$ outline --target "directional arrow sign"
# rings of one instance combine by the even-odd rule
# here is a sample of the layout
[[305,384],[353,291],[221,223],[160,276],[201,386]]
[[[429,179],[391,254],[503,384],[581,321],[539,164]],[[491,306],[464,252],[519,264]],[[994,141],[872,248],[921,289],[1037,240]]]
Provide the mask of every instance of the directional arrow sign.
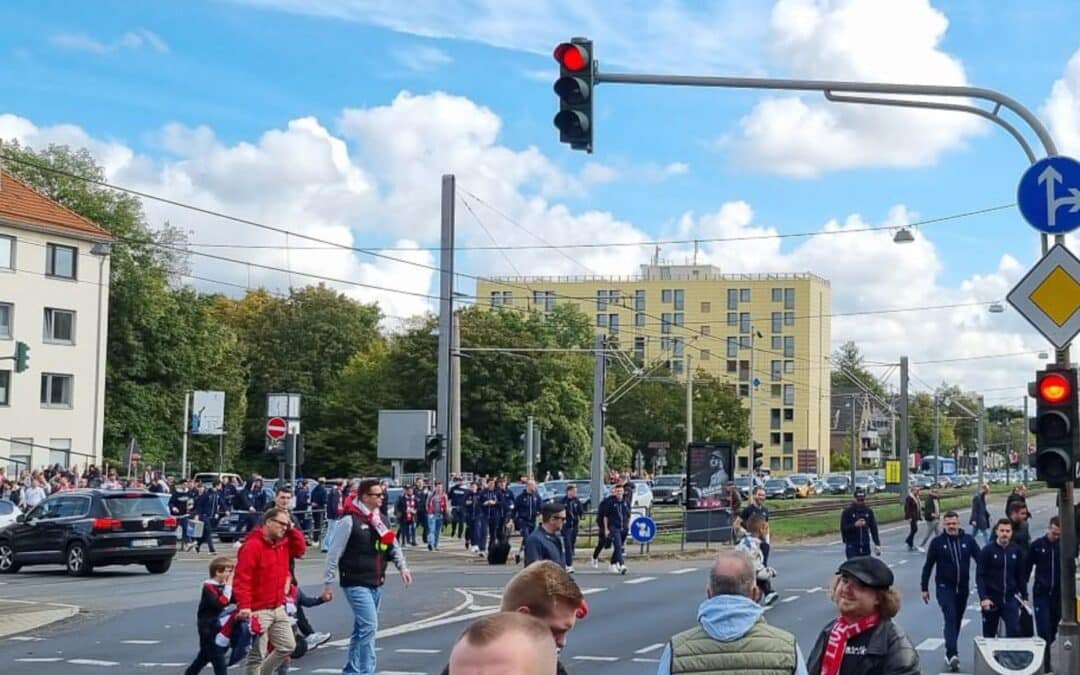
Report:
[[1066,156],[1051,156],[1034,163],[1023,175],[1018,186],[1017,199],[1022,215],[1036,229],[1047,234],[1063,234],[1080,227],[1080,162]]
[[1062,349],[1070,343],[1080,329],[1080,261],[1062,245],[1058,244],[1053,247],[1007,295],[1008,302],[1057,348]]

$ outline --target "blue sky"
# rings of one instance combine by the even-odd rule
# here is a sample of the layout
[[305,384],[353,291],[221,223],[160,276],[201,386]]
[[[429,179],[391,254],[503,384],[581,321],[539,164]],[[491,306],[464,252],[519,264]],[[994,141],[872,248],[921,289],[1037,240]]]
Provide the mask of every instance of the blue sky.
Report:
[[[408,5],[350,0],[247,0],[232,2],[41,2],[0,4],[0,134],[34,144],[56,141],[87,144],[116,182],[296,230],[364,246],[436,245],[438,174],[454,170],[463,186],[549,242],[595,242],[819,231],[834,219],[841,226],[894,225],[1012,202],[1026,160],[1010,137],[988,124],[948,113],[914,116],[765,92],[601,85],[597,92],[596,152],[591,157],[560,145],[550,120],[558,104],[550,88],[557,69],[549,49],[575,33],[593,37],[602,70],[709,73],[968,84],[998,89],[1028,105],[1050,126],[1065,152],[1080,153],[1080,125],[1070,113],[1080,78],[1068,65],[1080,42],[1065,28],[1080,23],[1078,3],[781,0],[776,3],[529,3],[470,0]],[[925,227],[915,247],[886,246],[888,233],[706,246],[702,256],[729,271],[812,271],[832,279],[835,311],[857,311],[999,299],[1033,261],[1037,239],[1014,208]],[[908,324],[873,318],[834,321],[833,340],[856,339],[874,356],[894,358],[898,350],[962,356],[1037,349],[1042,345],[1017,317],[988,317],[977,307],[969,312],[906,315]],[[569,249],[568,256],[463,253],[459,267],[475,273],[631,273],[653,253],[647,246],[616,254]],[[473,204],[490,235],[458,207],[462,244],[529,243],[536,240],[496,213]],[[150,221],[181,222],[196,242],[253,242],[265,236],[151,205]],[[431,275],[403,272],[361,257],[328,264],[346,278],[396,281],[421,292],[435,289]],[[1009,382],[1029,361],[997,363],[980,377],[990,383]],[[424,300],[375,294],[401,315],[424,309]],[[963,335],[946,347],[907,332],[914,323],[933,335]],[[232,255],[282,264],[282,253],[237,249]],[[326,258],[286,255],[289,265],[327,268]],[[933,369],[932,376],[959,380],[971,376],[960,367]],[[251,279],[251,271],[217,267],[218,278]],[[661,255],[681,261],[689,247],[671,246]],[[254,283],[280,284],[282,277],[256,272]],[[434,261],[420,250],[409,259]]]

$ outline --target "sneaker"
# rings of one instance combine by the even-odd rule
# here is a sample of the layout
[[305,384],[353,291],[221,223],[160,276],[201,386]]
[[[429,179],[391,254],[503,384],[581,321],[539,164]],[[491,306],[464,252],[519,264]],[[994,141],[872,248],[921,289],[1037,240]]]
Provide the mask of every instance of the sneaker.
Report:
[[332,634],[328,632],[324,633],[316,632],[306,637],[306,641],[308,649],[313,649],[327,642],[331,638]]
[[910,552],[914,552],[917,550],[915,546],[914,545],[911,545],[907,546],[907,551]]
[[432,544],[428,543],[427,546],[427,547],[429,551],[433,551],[433,547]]
[[476,545],[474,545],[470,547],[466,546],[467,549],[474,553],[478,553],[479,549]]
[[918,546],[917,545],[916,550],[921,553],[925,553],[926,551],[926,549],[922,546]]
[[763,604],[766,606],[770,606],[774,604],[779,598],[778,593],[774,592],[770,592],[764,597]]
[[958,656],[954,655],[946,658],[946,663],[950,671],[955,673],[959,671],[959,661]]
[[620,563],[618,566],[619,572],[622,575],[626,575],[628,571],[628,569],[625,565]]
[[596,558],[592,558],[591,561],[591,566],[595,569],[599,568],[598,567],[598,559]]
[[609,572],[613,574],[622,574],[622,570],[621,569],[618,565],[614,564],[610,564],[609,568]]
[[566,571],[570,574],[574,574],[575,572],[575,570],[573,566],[569,566]]

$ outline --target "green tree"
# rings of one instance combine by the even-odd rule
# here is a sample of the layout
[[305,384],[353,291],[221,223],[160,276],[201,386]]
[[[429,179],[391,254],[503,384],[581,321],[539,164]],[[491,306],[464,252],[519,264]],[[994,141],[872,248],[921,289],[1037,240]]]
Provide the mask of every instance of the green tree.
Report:
[[864,365],[865,359],[858,347],[853,341],[847,341],[832,354],[832,361],[831,386],[834,391],[868,391],[883,399],[887,399],[887,392],[875,376]]

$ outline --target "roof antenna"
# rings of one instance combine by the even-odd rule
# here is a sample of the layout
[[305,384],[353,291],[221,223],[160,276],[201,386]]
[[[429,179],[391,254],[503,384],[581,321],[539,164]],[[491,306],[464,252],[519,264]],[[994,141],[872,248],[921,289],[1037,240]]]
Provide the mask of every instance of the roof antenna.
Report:
[[693,265],[696,266],[698,261],[699,243],[695,238],[694,242]]

